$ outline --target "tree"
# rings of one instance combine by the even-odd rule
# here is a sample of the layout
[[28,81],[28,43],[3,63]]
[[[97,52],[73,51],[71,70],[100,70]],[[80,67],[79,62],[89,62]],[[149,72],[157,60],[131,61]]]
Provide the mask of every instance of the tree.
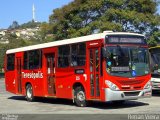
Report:
[[74,0],[74,1],[65,6],[64,7],[53,10],[53,14],[50,16],[49,21],[51,25],[52,23],[52,31],[55,36],[56,40],[74,37],[91,34],[95,32],[96,31],[101,32],[107,30],[121,31],[134,32],[145,34],[153,33],[155,29],[159,30],[160,20],[160,15],[156,13],[156,8],[158,4],[158,1],[154,0],[97,0]]
[[12,25],[9,26],[9,29],[15,29],[19,27],[19,25],[17,21],[13,21]]
[[160,44],[160,30],[158,31],[153,31],[153,33],[151,33],[148,39],[148,44],[153,47],[153,46],[157,46],[155,45]]
[[6,48],[6,46],[2,44],[0,44],[0,54],[1,52],[0,57],[0,73],[1,71],[1,70],[4,66],[4,59]]
[[45,41],[47,35],[51,33],[52,33],[52,25],[45,22],[43,22],[42,24],[41,22],[39,34],[40,35],[42,40],[41,41],[45,40],[43,41]]
[[15,35],[10,34],[6,37],[9,39],[9,44],[0,44],[0,72],[2,67],[3,69],[4,64],[4,60],[5,54],[8,49],[11,49],[20,47],[27,46],[32,44],[33,43],[23,39],[18,39]]
[[22,29],[27,28],[33,28],[38,27],[42,24],[39,22],[30,21],[28,22],[21,25],[20,24],[20,28],[24,28]]

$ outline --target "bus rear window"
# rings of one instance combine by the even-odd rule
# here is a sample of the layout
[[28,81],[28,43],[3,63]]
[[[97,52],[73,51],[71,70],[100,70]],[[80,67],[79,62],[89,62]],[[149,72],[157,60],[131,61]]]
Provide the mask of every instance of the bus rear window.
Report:
[[8,55],[7,56],[7,70],[9,71],[13,71],[15,68],[15,54],[10,54]]

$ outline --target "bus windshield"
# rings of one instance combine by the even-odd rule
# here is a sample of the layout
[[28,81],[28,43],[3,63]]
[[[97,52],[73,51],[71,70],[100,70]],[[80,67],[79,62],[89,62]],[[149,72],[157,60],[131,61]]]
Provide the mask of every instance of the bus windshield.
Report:
[[114,46],[106,47],[107,52],[107,56],[106,63],[107,67],[106,69],[109,74],[114,76],[131,77],[142,76],[148,74],[150,72],[149,63],[149,56],[148,49],[146,48],[136,47],[122,46],[116,45],[118,46]]
[[151,54],[151,68],[152,74],[159,74],[160,64],[160,51],[157,47],[157,49],[152,49],[150,50]]

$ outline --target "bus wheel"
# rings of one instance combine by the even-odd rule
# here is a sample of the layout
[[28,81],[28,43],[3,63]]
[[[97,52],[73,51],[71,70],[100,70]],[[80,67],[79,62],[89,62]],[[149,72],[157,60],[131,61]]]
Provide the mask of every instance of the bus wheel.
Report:
[[85,107],[87,104],[87,103],[84,90],[83,91],[82,87],[76,87],[75,90],[74,96],[74,100],[77,106],[81,107]]
[[26,97],[27,101],[32,102],[34,99],[32,85],[31,84],[27,84],[26,89]]

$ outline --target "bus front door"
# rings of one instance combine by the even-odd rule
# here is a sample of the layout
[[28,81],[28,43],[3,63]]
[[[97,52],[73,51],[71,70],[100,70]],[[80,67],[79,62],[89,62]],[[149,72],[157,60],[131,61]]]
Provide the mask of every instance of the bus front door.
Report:
[[17,65],[17,81],[18,93],[22,93],[22,78],[21,74],[22,70],[22,64],[21,57],[17,57],[16,59]]
[[47,82],[48,94],[54,96],[56,95],[55,80],[55,62],[54,64],[55,60],[54,62],[55,57],[54,53],[49,53],[51,54],[46,54],[46,60],[47,64],[46,62],[47,68]]
[[90,65],[89,63],[90,67],[90,93],[91,99],[99,99],[100,97],[99,77],[100,69],[100,48],[91,48],[90,50],[89,48],[89,53]]

